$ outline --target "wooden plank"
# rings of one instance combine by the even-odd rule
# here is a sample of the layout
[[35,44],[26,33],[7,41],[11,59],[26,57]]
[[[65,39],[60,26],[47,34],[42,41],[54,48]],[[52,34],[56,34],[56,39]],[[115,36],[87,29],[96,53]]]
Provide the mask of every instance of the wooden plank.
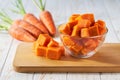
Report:
[[[2,72],[2,70],[3,68],[8,55],[9,50],[12,42],[12,38],[10,37],[11,36],[6,33],[0,33],[0,72]],[[0,74],[1,76],[1,73]]]
[[[12,65],[15,53],[17,46],[20,42],[19,42],[16,40],[14,40],[11,46],[11,49],[10,50],[5,64],[1,74],[1,80],[14,80],[12,79],[17,80],[22,80],[20,79],[25,80],[32,80],[33,74],[29,74],[23,73],[25,74],[18,73],[13,70],[13,65]],[[14,76],[13,77],[13,75],[14,75]]]
[[[120,13],[120,8],[119,10],[120,6],[120,4],[119,6],[120,1],[115,0],[115,1],[110,0],[108,3],[108,1],[104,1],[106,11],[110,19],[114,29],[115,33],[119,40],[120,43],[120,25],[119,27],[120,23],[120,15],[117,14]],[[113,3],[114,1],[114,5]],[[113,6],[110,6],[111,5]]]
[[[120,4],[119,6],[120,1],[116,0],[114,1],[110,0],[109,2],[108,0],[103,2],[105,3],[103,4],[105,7],[106,13],[108,14],[109,18],[110,19],[114,29],[115,33],[118,38],[118,39],[120,43],[120,35],[119,31],[120,33],[120,28],[119,30],[120,26],[119,28],[120,15],[117,14],[120,13],[120,9],[119,11],[120,6]],[[120,73],[105,73],[107,74],[103,73],[101,75],[101,80],[119,80],[120,78]]]
[[69,73],[68,77],[67,75],[67,80],[100,80],[100,75],[99,77],[98,73]]
[[27,43],[23,43],[19,45],[17,49],[13,64],[14,68],[17,72],[120,72],[120,53],[119,55],[120,49],[119,51],[120,47],[120,44],[116,43],[110,44],[111,43],[105,44],[103,44],[102,48],[92,57],[85,59],[78,59],[68,56],[62,57],[62,59],[60,60],[53,60],[47,59],[43,57],[36,56],[34,52],[32,50],[32,45],[34,44]]

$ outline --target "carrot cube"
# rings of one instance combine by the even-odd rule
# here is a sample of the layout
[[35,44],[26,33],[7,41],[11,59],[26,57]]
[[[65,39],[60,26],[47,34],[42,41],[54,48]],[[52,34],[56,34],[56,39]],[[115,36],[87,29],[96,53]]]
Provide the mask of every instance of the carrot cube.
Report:
[[94,19],[94,15],[92,14],[84,14],[80,16],[84,19],[90,20],[89,21],[92,23],[89,25],[93,25],[95,21]]
[[75,25],[72,32],[71,36],[80,36],[80,30],[81,28],[77,25]]
[[58,47],[59,45],[59,43],[55,41],[52,39],[51,39],[47,46],[48,47]]
[[68,22],[67,24],[70,26],[71,30],[72,30],[74,26],[79,22],[75,20],[75,21]]
[[78,24],[80,28],[90,27],[91,22],[88,20],[82,19],[78,21]]
[[65,25],[61,25],[59,28],[59,30],[61,33],[70,35],[71,33],[71,29],[69,24],[63,24]]
[[47,47],[45,47],[39,46],[41,47],[37,47],[36,51],[36,55],[39,56],[46,56]]
[[89,49],[83,48],[81,51],[82,56],[83,55],[87,55],[88,52],[89,54],[90,50]]
[[81,51],[83,55],[84,54],[85,55],[89,52],[94,50],[98,45],[98,43],[95,43],[97,42],[93,39],[83,39],[84,47]]
[[83,20],[81,16],[79,16],[74,20],[77,21]]
[[70,37],[66,36],[64,36],[63,39],[63,43],[68,46],[73,46],[75,43]]
[[33,50],[34,50],[40,45],[38,44],[37,44],[36,40],[33,44]]
[[106,25],[104,21],[100,20],[99,20],[94,24],[98,26],[99,31],[101,35],[105,33],[106,31]]
[[79,16],[81,15],[79,14],[73,14],[69,19],[70,23],[71,21],[75,21],[75,19]]
[[63,46],[60,46],[61,51],[61,55],[64,56],[65,56],[65,50]]
[[99,31],[98,26],[91,26],[93,27],[89,27],[89,32],[90,36],[98,36],[99,35]]
[[40,34],[38,39],[37,42],[40,46],[47,46],[50,41],[51,37],[47,34]]
[[46,58],[51,59],[53,59],[57,60],[61,58],[61,48],[59,47],[49,47],[47,50]]
[[88,28],[82,28],[81,31],[81,37],[89,37],[89,32]]
[[82,45],[75,44],[75,45],[70,47],[71,51],[72,50],[77,54],[80,52],[83,47]]
[[93,50],[97,47],[98,44],[96,44],[96,41],[92,39],[86,39],[88,40],[84,41],[84,47],[88,49]]

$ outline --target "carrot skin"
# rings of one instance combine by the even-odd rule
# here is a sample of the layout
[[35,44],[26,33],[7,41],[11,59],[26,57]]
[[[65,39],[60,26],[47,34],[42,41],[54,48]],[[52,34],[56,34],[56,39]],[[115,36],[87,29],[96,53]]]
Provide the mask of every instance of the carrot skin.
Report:
[[32,42],[36,40],[37,39],[28,32],[22,28],[20,27],[18,27],[19,22],[18,21],[14,21],[13,25],[12,25],[8,31],[11,36],[18,40],[28,42]]
[[18,27],[20,27],[24,29],[30,33],[37,38],[38,38],[39,34],[43,33],[33,25],[23,20],[19,20],[18,23],[19,21]]
[[41,20],[44,24],[48,30],[51,35],[54,36],[56,33],[56,28],[53,20],[52,17],[51,13],[48,11],[42,11],[40,14],[40,18]]
[[43,32],[44,33],[49,34],[48,30],[47,29],[43,23],[41,22],[43,21],[38,20],[33,14],[27,13],[26,15],[25,13],[23,20],[24,20],[33,25],[37,27],[35,28],[37,28]]

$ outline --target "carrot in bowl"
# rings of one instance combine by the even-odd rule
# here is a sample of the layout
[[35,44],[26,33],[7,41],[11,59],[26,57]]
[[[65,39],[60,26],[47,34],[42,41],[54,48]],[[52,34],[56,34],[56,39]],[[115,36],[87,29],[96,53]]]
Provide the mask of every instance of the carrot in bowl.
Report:
[[37,7],[41,10],[40,17],[41,22],[42,21],[48,30],[51,35],[54,36],[56,33],[56,28],[51,14],[49,11],[45,10],[45,7],[46,1],[43,5],[42,0],[39,0],[40,5],[34,0],[33,1]]

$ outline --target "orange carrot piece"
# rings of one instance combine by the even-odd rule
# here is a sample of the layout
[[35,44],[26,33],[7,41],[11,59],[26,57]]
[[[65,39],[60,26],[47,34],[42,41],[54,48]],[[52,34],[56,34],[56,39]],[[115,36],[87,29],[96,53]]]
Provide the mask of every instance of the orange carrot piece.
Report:
[[36,48],[36,55],[39,56],[46,56],[47,48],[48,47],[44,47],[40,46]]
[[63,40],[64,45],[70,46],[74,46],[75,44],[75,43],[70,37],[66,36],[65,37],[64,35]]
[[49,11],[42,11],[40,14],[40,19],[44,24],[48,30],[51,35],[54,36],[56,33],[56,28],[51,14]]
[[81,16],[77,16],[79,17],[76,17],[75,21],[78,21],[83,20]]
[[64,56],[65,56],[65,51],[64,46],[60,46],[61,51],[61,55]]
[[99,31],[101,35],[105,33],[107,30],[106,29],[106,25],[104,21],[100,20],[99,20],[94,24],[97,26],[98,26]]
[[29,32],[37,38],[38,38],[39,34],[43,33],[37,28],[33,25],[32,25],[29,23],[23,20],[18,20],[19,24],[18,27],[20,27],[24,29]]
[[94,14],[84,14],[80,16],[84,19],[90,20],[89,21],[92,23],[89,25],[93,25],[95,21],[94,18]]
[[17,20],[15,21],[14,21],[12,26],[10,28],[8,32],[9,32],[11,36],[18,40],[19,40],[27,42],[32,42],[36,40],[36,36],[35,38],[32,34],[20,27],[18,27],[19,23],[19,21]]
[[81,50],[83,47],[82,45],[75,44],[75,45],[70,47],[70,49],[74,52],[76,53],[74,54],[78,54]]
[[73,21],[66,23],[70,26],[71,30],[72,30],[75,25],[77,25],[78,21],[76,20],[77,21]]
[[89,27],[89,32],[90,36],[98,36],[99,35],[99,31],[98,26],[91,26],[93,27]]
[[81,28],[77,25],[75,25],[72,32],[71,36],[80,36],[80,32]]
[[59,45],[59,43],[55,41],[52,39],[51,39],[47,46],[48,47],[58,47]]
[[88,28],[82,28],[81,31],[81,37],[89,37],[89,32]]
[[49,34],[48,30],[47,29],[44,24],[33,15],[34,14],[27,13],[26,15],[25,13],[23,20],[24,20],[38,28],[38,29],[44,33]]
[[51,39],[51,37],[47,34],[40,34],[38,39],[37,42],[38,42],[40,46],[47,46]]
[[92,39],[83,39],[84,46],[85,47],[81,50],[82,54],[85,54],[89,52],[94,50],[97,46],[99,44],[95,44],[97,43]]
[[46,58],[50,59],[54,59],[57,60],[61,58],[61,52],[62,54],[61,49],[60,47],[48,47],[47,51]]
[[78,21],[78,24],[80,28],[90,27],[91,22],[88,20],[82,19]]
[[59,28],[59,31],[64,34],[70,35],[72,30],[71,29],[69,24],[63,24],[65,25],[61,25]]
[[73,14],[71,17],[70,15],[69,22],[75,21],[75,19],[79,16],[81,15],[79,14]]

